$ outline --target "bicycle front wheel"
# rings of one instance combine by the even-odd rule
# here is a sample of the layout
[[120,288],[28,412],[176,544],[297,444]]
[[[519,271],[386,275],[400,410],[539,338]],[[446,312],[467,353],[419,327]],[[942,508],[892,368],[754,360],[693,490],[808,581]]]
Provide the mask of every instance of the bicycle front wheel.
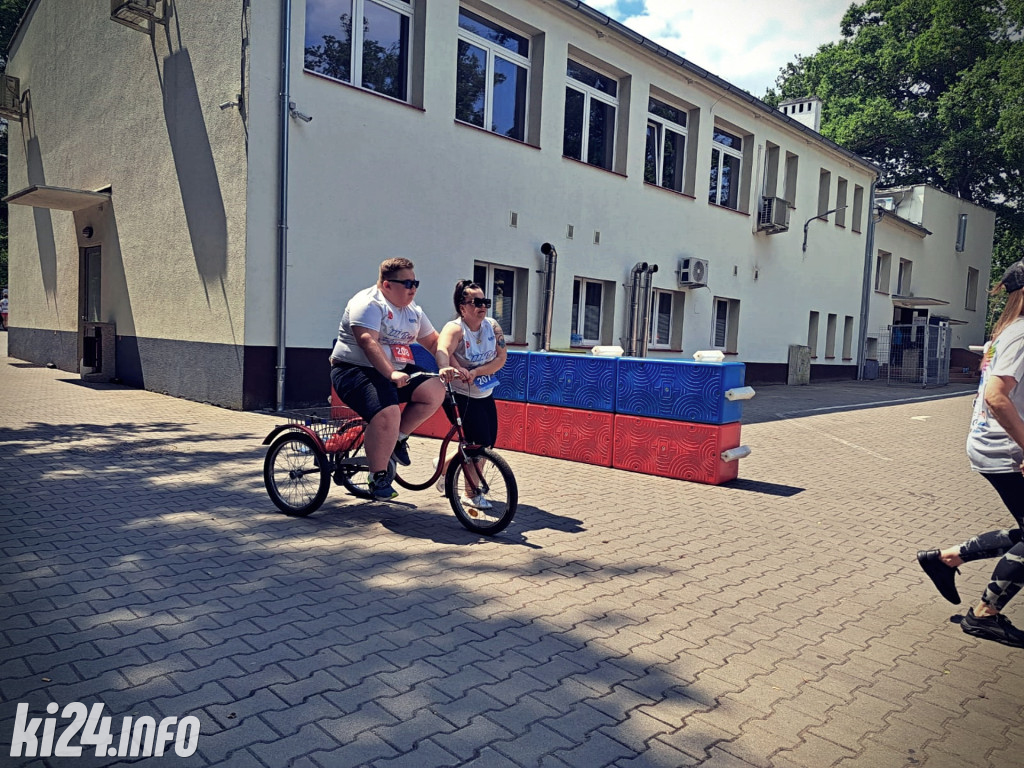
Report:
[[503,458],[491,449],[478,449],[471,454],[468,463],[461,452],[456,453],[449,466],[446,478],[446,493],[456,516],[464,527],[473,532],[484,535],[494,535],[505,529],[511,522],[516,512],[518,501],[517,483],[511,469]]
[[270,498],[281,511],[288,515],[304,517],[317,510],[326,498],[330,487],[330,474],[326,455],[312,438],[305,433],[293,431],[284,433],[272,443],[265,458],[264,469],[264,482]]

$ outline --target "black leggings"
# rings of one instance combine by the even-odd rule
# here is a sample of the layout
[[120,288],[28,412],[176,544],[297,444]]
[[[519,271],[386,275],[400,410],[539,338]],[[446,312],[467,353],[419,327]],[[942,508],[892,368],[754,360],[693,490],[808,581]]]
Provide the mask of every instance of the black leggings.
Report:
[[1024,586],[1024,474],[1019,472],[1012,473],[982,474],[993,486],[1016,521],[1017,528],[992,531],[972,538],[961,545],[960,556],[965,562],[1001,557],[994,570],[991,581],[981,600],[993,608],[1000,611]]

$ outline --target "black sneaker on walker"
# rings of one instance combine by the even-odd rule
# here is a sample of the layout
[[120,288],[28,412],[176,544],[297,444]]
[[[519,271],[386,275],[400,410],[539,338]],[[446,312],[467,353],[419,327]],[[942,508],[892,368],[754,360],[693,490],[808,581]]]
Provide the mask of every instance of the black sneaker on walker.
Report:
[[1008,646],[1024,648],[1024,632],[1014,627],[1010,621],[1000,613],[991,616],[977,617],[971,607],[961,622],[961,628],[966,634],[1000,643]]
[[389,477],[389,473],[385,470],[374,474],[370,476],[368,486],[368,491],[373,498],[377,500],[389,500],[398,496],[392,485]]
[[955,585],[955,574],[959,572],[957,568],[948,566],[941,560],[939,550],[923,550],[917,552],[917,558],[921,567],[943,597],[953,604],[960,604],[961,600]]
[[404,438],[399,440],[396,444],[392,455],[398,463],[404,466],[409,466],[411,462],[408,450],[408,438]]

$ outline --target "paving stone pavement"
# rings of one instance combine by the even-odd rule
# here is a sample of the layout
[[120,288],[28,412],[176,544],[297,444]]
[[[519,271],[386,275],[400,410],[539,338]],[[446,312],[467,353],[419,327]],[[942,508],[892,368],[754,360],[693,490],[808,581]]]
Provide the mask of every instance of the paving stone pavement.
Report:
[[[298,520],[277,514],[262,485],[263,437],[277,420],[273,415],[235,412],[114,385],[84,385],[76,376],[7,358],[4,338],[0,367],[0,764],[16,766],[67,765],[295,766],[299,768],[478,766],[772,768],[1021,766],[1024,762],[1024,651],[969,638],[951,620],[979,596],[991,572],[990,564],[968,564],[958,579],[964,606],[944,603],[918,569],[913,553],[1011,522],[990,487],[968,469],[962,448],[972,399],[963,389],[894,390],[875,383],[764,388],[748,405],[743,440],[753,448],[734,484],[713,487],[505,452],[520,481],[521,506],[513,525],[494,540],[465,532],[435,491],[403,492],[395,505],[363,503],[334,488],[318,514]],[[19,702],[38,718],[50,703],[102,703],[117,735],[126,717],[199,718],[198,749],[189,757],[137,758],[33,758],[8,756]],[[1024,602],[1007,613],[1024,624]],[[58,719],[57,739],[71,720]]]

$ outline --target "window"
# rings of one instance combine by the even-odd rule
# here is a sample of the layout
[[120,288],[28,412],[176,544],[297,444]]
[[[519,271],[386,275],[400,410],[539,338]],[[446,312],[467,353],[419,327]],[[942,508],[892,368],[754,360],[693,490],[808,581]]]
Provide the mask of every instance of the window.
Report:
[[905,259],[899,259],[897,287],[897,295],[904,296],[910,296],[911,284],[912,262]]
[[687,132],[687,115],[685,111],[671,106],[655,99],[649,98],[644,178],[645,182],[667,188],[679,192],[683,192],[685,161],[685,147]]
[[818,195],[817,216],[822,217],[829,209],[829,204],[831,177],[831,172],[821,168],[819,176],[819,188]]
[[730,299],[715,297],[714,302],[714,323],[712,343],[714,347],[723,348],[729,352],[735,352],[737,344],[739,313],[739,301]]
[[681,318],[685,296],[684,292],[675,292],[658,289],[654,289],[652,297],[651,318],[649,337],[649,347],[654,348],[660,348],[664,349],[681,346],[681,328],[677,330],[674,318]]
[[530,69],[530,40],[523,36],[465,9],[460,8],[458,50],[457,54],[456,119],[519,141],[526,140],[528,80]]
[[958,221],[957,234],[955,247],[955,251],[959,253],[964,251],[966,246],[966,238],[967,230],[968,214],[959,214]]
[[837,186],[837,192],[835,222],[835,226],[840,227],[845,227],[847,211],[846,207],[847,203],[848,181],[839,176]]
[[835,357],[835,348],[837,328],[837,315],[830,313],[827,315],[826,336],[826,340],[825,355],[826,359],[831,359]]
[[509,340],[522,341],[526,338],[524,325],[525,319],[517,316],[521,297],[517,287],[527,284],[521,270],[505,266],[478,262],[474,264],[473,280],[483,288],[485,295],[493,300],[492,307],[488,314],[496,320]]
[[565,99],[563,155],[593,165],[611,170],[613,166],[616,113],[618,102],[618,82],[569,58],[567,66],[567,81]]
[[977,307],[977,301],[979,277],[979,270],[969,266],[967,277],[967,286],[965,302],[965,309],[972,311],[976,311]]
[[815,311],[811,311],[809,317],[807,344],[810,350],[810,354],[812,358],[817,358],[817,347],[819,331],[819,313]]
[[583,345],[596,345],[601,343],[601,334],[603,322],[603,297],[604,287],[601,282],[582,278],[575,278],[573,289],[572,320],[571,326],[572,344],[576,346]]
[[[413,12],[410,0],[307,0],[306,17],[304,69],[404,101],[409,101],[410,55],[410,30]],[[353,18],[363,20],[358,24],[352,24]]]
[[844,320],[843,341],[842,356],[844,360],[852,360],[852,350],[854,323],[854,318],[851,316],[845,316]]
[[778,180],[780,148],[769,142],[765,142],[765,160],[764,177],[762,194],[766,197],[778,197]]
[[796,203],[796,194],[799,157],[787,151],[785,163],[785,185],[783,197],[787,200],[791,207],[795,207]]
[[742,158],[742,139],[716,127],[713,132],[714,145],[712,151],[712,157],[708,199],[710,203],[738,210],[741,178]]
[[861,223],[863,215],[863,207],[864,191],[863,187],[859,185],[855,185],[854,189],[853,206],[851,220],[851,228],[853,232],[861,232]]
[[876,257],[876,264],[874,289],[879,292],[885,293],[889,293],[891,265],[891,255],[890,253],[879,250]]

